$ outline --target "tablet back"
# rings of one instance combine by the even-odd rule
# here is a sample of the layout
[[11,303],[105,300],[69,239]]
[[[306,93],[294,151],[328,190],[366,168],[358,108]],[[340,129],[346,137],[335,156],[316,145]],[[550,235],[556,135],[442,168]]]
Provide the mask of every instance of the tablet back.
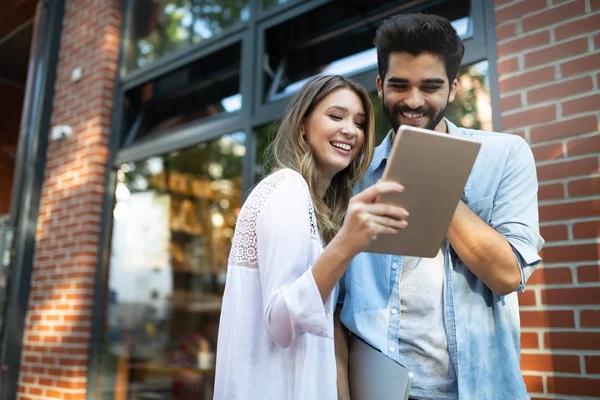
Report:
[[349,342],[348,375],[351,400],[408,400],[413,378],[413,373],[403,366],[372,347],[352,333]]
[[368,247],[367,252],[383,253],[432,258],[437,254],[462,194],[466,183],[480,148],[480,143],[428,130],[401,125],[396,135],[389,160],[383,175],[383,179],[399,182],[406,189],[402,192],[383,196],[378,201],[402,205],[409,213],[408,226],[395,235],[381,235]]

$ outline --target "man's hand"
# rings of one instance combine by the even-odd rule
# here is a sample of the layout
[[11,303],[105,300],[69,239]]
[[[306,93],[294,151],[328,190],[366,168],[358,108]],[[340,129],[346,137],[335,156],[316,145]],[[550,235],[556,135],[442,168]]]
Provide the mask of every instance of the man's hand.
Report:
[[519,286],[521,279],[519,267],[515,255],[509,242],[499,233],[484,222],[464,203],[460,201],[447,232],[447,238],[459,257],[469,269],[497,295],[502,296],[511,293]]

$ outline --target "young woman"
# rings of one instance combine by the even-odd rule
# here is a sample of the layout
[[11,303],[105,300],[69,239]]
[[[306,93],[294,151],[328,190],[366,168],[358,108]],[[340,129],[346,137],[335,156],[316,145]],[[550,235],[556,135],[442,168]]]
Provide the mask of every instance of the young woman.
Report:
[[218,337],[215,389],[215,399],[283,400],[288,399],[337,399],[336,374],[333,333],[333,316],[337,295],[336,286],[351,259],[362,250],[379,234],[394,233],[406,226],[407,211],[397,207],[374,203],[379,194],[402,190],[402,186],[388,182],[380,182],[352,198],[351,187],[368,168],[374,146],[373,109],[368,93],[359,84],[340,76],[320,76],[306,83],[290,102],[271,149],[276,171],[259,183],[248,197],[239,215],[230,255]]

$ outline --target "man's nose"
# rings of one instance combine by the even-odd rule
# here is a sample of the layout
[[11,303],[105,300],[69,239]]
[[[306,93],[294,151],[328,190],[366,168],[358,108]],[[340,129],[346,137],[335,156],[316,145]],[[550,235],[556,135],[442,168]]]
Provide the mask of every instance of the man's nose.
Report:
[[418,88],[413,88],[415,89],[412,89],[408,96],[405,100],[406,105],[411,108],[415,109],[422,106],[424,102],[422,94]]

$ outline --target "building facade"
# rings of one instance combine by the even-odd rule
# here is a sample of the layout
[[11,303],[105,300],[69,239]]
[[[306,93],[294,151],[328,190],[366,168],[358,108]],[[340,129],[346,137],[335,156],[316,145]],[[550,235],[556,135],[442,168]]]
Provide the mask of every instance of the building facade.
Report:
[[[263,153],[287,101],[306,79],[318,73],[341,73],[357,80],[374,94],[379,141],[389,128],[375,94],[376,61],[372,38],[380,21],[394,13],[418,11],[443,15],[452,21],[467,49],[459,75],[460,93],[447,114],[457,125],[512,133],[524,137],[532,148],[537,163],[541,231],[547,243],[542,251],[543,261],[521,295],[522,369],[529,392],[536,399],[600,398],[600,2],[596,0],[350,0],[97,0],[9,1],[3,14],[14,20],[20,15],[31,25],[29,53],[22,83],[9,85],[21,123],[3,126],[1,150],[10,147],[10,173],[0,168],[0,185],[13,197],[0,211],[7,216],[0,244],[5,250],[0,262],[0,306],[2,310],[0,361],[0,399],[212,399],[217,328],[228,255],[236,217],[247,192],[265,173]],[[15,37],[14,30],[0,33],[0,48]]]

